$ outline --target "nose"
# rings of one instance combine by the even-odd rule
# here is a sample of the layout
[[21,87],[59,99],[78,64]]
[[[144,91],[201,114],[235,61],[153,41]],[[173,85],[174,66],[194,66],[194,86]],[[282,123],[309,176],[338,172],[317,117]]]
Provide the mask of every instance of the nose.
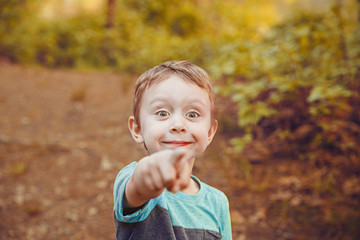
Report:
[[173,133],[185,133],[187,131],[184,123],[182,118],[180,117],[182,116],[173,116],[173,118],[170,127],[170,132]]

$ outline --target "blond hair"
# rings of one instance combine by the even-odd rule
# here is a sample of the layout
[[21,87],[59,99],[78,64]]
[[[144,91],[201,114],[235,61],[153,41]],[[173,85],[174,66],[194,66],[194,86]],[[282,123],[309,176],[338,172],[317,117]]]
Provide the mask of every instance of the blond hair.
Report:
[[136,122],[140,127],[140,110],[142,98],[144,93],[147,89],[153,85],[158,83],[174,75],[175,75],[181,78],[186,82],[194,84],[207,91],[209,98],[211,106],[211,113],[212,125],[215,119],[214,112],[214,93],[213,86],[209,77],[205,70],[204,70],[198,66],[187,61],[169,61],[161,64],[150,69],[141,75],[137,81],[135,87],[134,99],[133,104],[133,112]]

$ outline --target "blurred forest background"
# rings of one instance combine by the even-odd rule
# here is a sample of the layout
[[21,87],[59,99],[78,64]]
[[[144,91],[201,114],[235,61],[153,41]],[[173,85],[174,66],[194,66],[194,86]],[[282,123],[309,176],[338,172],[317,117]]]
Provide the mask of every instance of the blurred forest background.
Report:
[[138,75],[149,68],[168,60],[188,60],[208,70],[216,87],[218,114],[220,129],[214,142],[196,166],[194,173],[204,181],[224,191],[230,199],[234,239],[360,239],[360,0],[173,0],[0,0],[0,195],[0,239],[113,239],[116,230],[112,218],[112,183],[118,170],[126,164],[139,158],[145,152],[134,144],[126,129],[126,119],[131,113],[132,89]]

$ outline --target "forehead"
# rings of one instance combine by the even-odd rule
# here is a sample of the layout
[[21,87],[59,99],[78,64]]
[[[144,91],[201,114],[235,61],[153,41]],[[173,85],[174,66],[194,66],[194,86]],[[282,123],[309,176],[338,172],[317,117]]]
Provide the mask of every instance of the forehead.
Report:
[[144,84],[145,88],[145,91],[151,87],[165,81],[173,81],[180,80],[189,84],[191,84],[197,86],[201,88],[205,88],[205,82],[198,79],[192,78],[188,78],[180,74],[172,72],[167,72],[161,75],[157,75],[156,77],[148,79],[147,83]]
[[160,81],[155,82],[151,85],[146,88],[143,94],[145,95],[142,97],[148,101],[160,99],[163,100],[172,100],[177,101],[175,100],[196,99],[202,99],[202,101],[210,101],[210,96],[208,92],[205,88],[200,87],[196,84],[192,82],[175,75],[169,77]]

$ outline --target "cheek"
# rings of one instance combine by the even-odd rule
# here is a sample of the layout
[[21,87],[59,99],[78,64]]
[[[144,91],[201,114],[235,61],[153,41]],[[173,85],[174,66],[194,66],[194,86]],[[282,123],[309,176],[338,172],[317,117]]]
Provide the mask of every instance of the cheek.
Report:
[[146,129],[143,133],[144,138],[147,139],[154,139],[158,138],[163,134],[164,130],[162,125],[154,123],[149,123],[142,129]]
[[207,145],[208,141],[208,134],[209,132],[207,127],[199,126],[198,127],[193,129],[193,134],[196,138],[199,143],[199,144],[203,145]]

